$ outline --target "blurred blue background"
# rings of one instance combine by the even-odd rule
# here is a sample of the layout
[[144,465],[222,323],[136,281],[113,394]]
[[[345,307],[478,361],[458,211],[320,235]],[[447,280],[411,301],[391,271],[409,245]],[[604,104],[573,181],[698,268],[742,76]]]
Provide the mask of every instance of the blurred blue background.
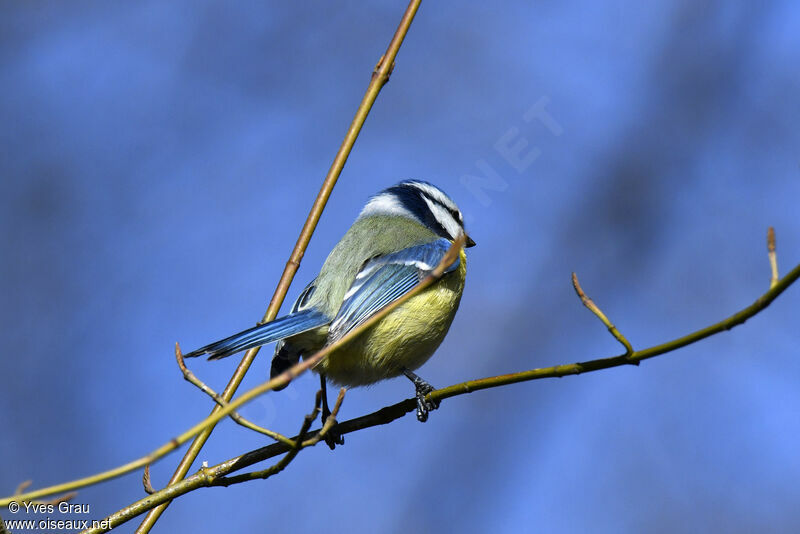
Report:
[[[250,326],[261,317],[317,190],[405,6],[401,3],[140,2],[3,2],[0,9],[0,315],[3,355],[0,359],[0,493],[8,494],[25,478],[40,487],[104,470],[145,454],[208,414],[211,402],[181,378],[171,351],[176,340],[187,350]],[[766,227],[775,226],[782,274],[800,261],[800,9],[796,2],[506,2],[502,8],[453,2],[424,3],[325,212],[288,297],[293,300],[372,193],[407,177],[433,181],[459,202],[478,246],[470,251],[470,271],[460,312],[444,345],[420,373],[435,385],[617,354],[620,347],[574,295],[568,276],[576,270],[586,291],[639,349],[714,323],[749,304],[769,287]],[[411,414],[393,424],[353,434],[333,453],[323,446],[304,451],[284,474],[264,482],[198,491],[173,502],[154,532],[350,531],[355,532],[800,532],[800,370],[798,322],[800,287],[792,287],[769,308],[739,328],[639,366],[505,387],[450,399],[422,426]],[[311,375],[244,408],[243,415],[286,434],[294,434],[311,405],[318,380]],[[144,495],[138,473],[79,492],[97,520]],[[355,417],[412,395],[406,379],[349,392],[340,419]],[[213,464],[263,444],[266,440],[225,421],[198,458]],[[219,362],[190,361],[195,373],[221,391],[239,358]],[[154,485],[163,486],[180,458],[176,453],[153,467]],[[247,388],[265,379],[271,349],[261,354],[245,382]],[[118,530],[133,532],[138,519]]]

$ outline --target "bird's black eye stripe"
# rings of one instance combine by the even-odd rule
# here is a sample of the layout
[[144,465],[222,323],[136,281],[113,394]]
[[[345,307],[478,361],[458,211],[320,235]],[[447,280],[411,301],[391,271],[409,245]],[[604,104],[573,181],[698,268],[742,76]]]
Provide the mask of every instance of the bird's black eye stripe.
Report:
[[458,210],[451,207],[445,204],[439,200],[434,198],[430,196],[425,192],[421,192],[421,196],[427,199],[433,203],[440,206],[446,210],[459,225],[463,226],[463,222],[461,214]]
[[434,231],[437,235],[450,239],[456,238],[447,231],[442,222],[436,218],[436,214],[431,211],[429,204],[439,206],[445,209],[457,224],[463,228],[463,219],[459,210],[453,207],[451,203],[445,203],[440,199],[433,197],[423,188],[416,185],[412,182],[398,184],[388,189],[384,193],[391,194],[418,220]]
[[461,214],[458,210],[450,208],[447,208],[449,212],[456,222],[463,226],[463,223]]
[[461,219],[460,214],[457,210],[450,207],[446,205],[438,199],[432,197],[425,192],[421,191],[421,195],[420,196],[429,201],[433,204],[437,205],[445,209],[451,216],[455,221],[461,224]]
[[401,203],[406,208],[421,222],[433,230],[437,235],[447,238],[452,238],[430,210],[424,199],[426,198],[438,204],[440,203],[426,195],[424,191],[419,188],[406,183],[402,183],[388,189],[387,191],[394,195]]

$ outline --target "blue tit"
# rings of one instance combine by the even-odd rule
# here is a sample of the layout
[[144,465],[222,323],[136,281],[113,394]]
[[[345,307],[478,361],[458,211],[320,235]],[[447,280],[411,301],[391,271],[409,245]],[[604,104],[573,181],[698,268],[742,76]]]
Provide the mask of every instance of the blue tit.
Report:
[[[240,351],[277,341],[270,376],[275,377],[306,356],[337,340],[383,307],[407,293],[438,265],[454,240],[464,233],[463,216],[453,200],[435,185],[422,181],[405,181],[380,192],[369,200],[354,223],[329,254],[318,275],[301,293],[289,314],[208,345],[185,355],[191,357],[208,354],[210,359],[223,358]],[[425,421],[430,410],[439,406],[423,399],[433,388],[413,372],[427,361],[439,346],[447,333],[460,303],[466,277],[466,254],[463,249],[441,278],[319,362],[313,370],[320,374],[324,389],[326,378],[340,386],[360,386],[403,375],[415,383],[418,420]],[[467,236],[466,248],[476,243]],[[326,402],[322,413],[328,412]]]

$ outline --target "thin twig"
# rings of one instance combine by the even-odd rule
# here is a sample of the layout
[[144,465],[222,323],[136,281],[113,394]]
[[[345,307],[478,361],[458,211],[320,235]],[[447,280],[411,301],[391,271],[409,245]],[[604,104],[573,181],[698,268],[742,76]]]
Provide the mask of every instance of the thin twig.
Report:
[[[280,279],[262,322],[271,321],[276,317],[324,209],[366,119],[381,89],[385,85],[394,66],[396,57],[420,5],[422,0],[411,0],[389,45],[378,68],[374,71],[367,89],[350,126],[321,187]],[[214,428],[210,426],[195,438],[170,479],[169,485],[179,481],[186,475]],[[240,384],[259,350],[258,346],[246,352],[221,396],[226,401],[230,401]],[[136,534],[145,534],[149,531],[166,508],[167,503],[151,511],[136,530]],[[211,415],[224,408],[217,405]]]
[[[175,348],[175,354],[178,365],[185,379],[212,398],[217,404],[223,407],[228,404],[222,397],[206,384],[202,381],[190,370],[186,366],[179,344],[176,341]],[[295,444],[288,438],[279,433],[260,426],[246,419],[237,412],[233,411],[230,416],[237,424],[261,434],[265,435],[277,441],[284,443],[291,447]]]
[[67,502],[75,498],[79,494],[73,491],[49,500],[39,501],[40,500],[34,501],[29,499],[25,499],[24,491],[32,485],[32,480],[25,480],[18,485],[11,498],[24,502],[34,502],[47,505],[56,505],[63,502]]
[[150,463],[144,466],[142,481],[145,492],[152,495],[156,492],[155,488],[152,486],[151,482],[150,467]]
[[233,477],[218,477],[211,482],[211,486],[227,486],[252,480],[265,479],[281,472],[296,456],[302,449],[317,444],[336,423],[335,419],[343,400],[346,390],[342,387],[329,417],[325,420],[321,430],[309,439],[305,439],[309,429],[319,412],[319,407],[322,391],[317,392],[317,403],[313,412],[304,418],[304,424],[294,441],[297,445],[291,448],[280,461],[266,469],[243,474]]
[[33,481],[31,480],[25,480],[19,484],[15,490],[13,495],[16,496],[23,494],[24,491],[31,486]]
[[773,288],[778,283],[779,277],[776,253],[776,241],[774,228],[770,226],[767,233],[768,256],[770,264],[771,270],[770,288]]
[[304,447],[302,445],[302,441],[305,437],[313,421],[316,417],[316,413],[304,417],[303,425],[298,434],[296,442],[298,445],[289,449],[287,453],[276,463],[266,469],[232,477],[218,477],[208,474],[209,480],[207,486],[219,486],[226,487],[235,484],[247,481],[261,479],[266,479],[284,470]]
[[320,440],[325,438],[325,437],[332,428],[337,425],[336,417],[338,413],[345,396],[346,390],[345,388],[341,388],[338,395],[333,408],[328,416],[323,423],[322,427],[314,436],[307,440],[302,442],[302,448],[316,445]]
[[47,501],[43,501],[43,504],[52,505],[57,505],[64,502],[67,502],[77,497],[78,493],[73,491]]
[[[295,457],[298,450],[317,443],[324,437],[325,427],[332,428],[335,423],[335,417],[342,403],[346,390],[342,387],[330,416],[321,430],[316,432],[320,439],[311,442],[314,438],[303,441],[308,432],[308,428],[318,414],[321,396],[321,392],[317,393],[314,413],[305,417],[301,432],[292,439],[298,445],[291,449],[281,442],[273,444],[281,449],[279,453],[273,454],[270,458],[282,453],[289,453],[274,466],[265,470],[244,475],[245,478],[233,477],[225,480],[224,475],[233,471],[242,469],[258,462],[239,463],[248,455],[243,455],[212,467],[202,466],[197,473],[175,484],[161,490],[152,496],[143,499],[108,517],[102,524],[106,524],[113,528],[161,504],[200,487],[207,487],[216,485],[225,486],[258,478],[266,478],[283,469]],[[91,533],[108,532],[104,528],[85,529],[84,533]]]
[[592,360],[583,362],[537,369],[462,383],[435,391],[430,394],[431,398],[440,400],[464,393],[520,382],[537,379],[573,375],[614,367],[640,361],[673,351],[744,323],[766,307],[800,277],[800,265],[798,265],[769,290],[758,298],[753,304],[717,323],[677,339],[655,346],[631,353],[633,354]]
[[619,331],[600,309],[584,292],[579,283],[577,275],[573,271],[572,276],[572,282],[574,289],[584,305],[601,320],[615,339],[623,345],[626,350],[625,355],[628,356],[633,354],[634,350],[629,342]]

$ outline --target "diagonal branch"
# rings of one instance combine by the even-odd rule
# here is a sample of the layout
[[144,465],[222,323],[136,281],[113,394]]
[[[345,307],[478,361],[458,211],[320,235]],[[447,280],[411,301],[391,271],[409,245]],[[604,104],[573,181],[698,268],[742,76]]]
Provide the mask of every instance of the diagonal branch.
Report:
[[[271,321],[276,317],[328,200],[365,121],[381,89],[387,82],[394,65],[396,56],[420,5],[421,0],[411,0],[391,41],[386,52],[373,70],[371,80],[342,143],[326,176],[283,272],[277,287],[262,321]],[[187,473],[215,427],[210,426],[195,438],[168,483],[172,484],[182,479]],[[258,352],[260,348],[253,348],[246,352],[221,396],[223,400],[230,401],[240,384]],[[137,529],[136,534],[148,533],[152,527],[166,508],[166,504],[150,512]],[[218,404],[211,413],[216,413],[223,408]]]

